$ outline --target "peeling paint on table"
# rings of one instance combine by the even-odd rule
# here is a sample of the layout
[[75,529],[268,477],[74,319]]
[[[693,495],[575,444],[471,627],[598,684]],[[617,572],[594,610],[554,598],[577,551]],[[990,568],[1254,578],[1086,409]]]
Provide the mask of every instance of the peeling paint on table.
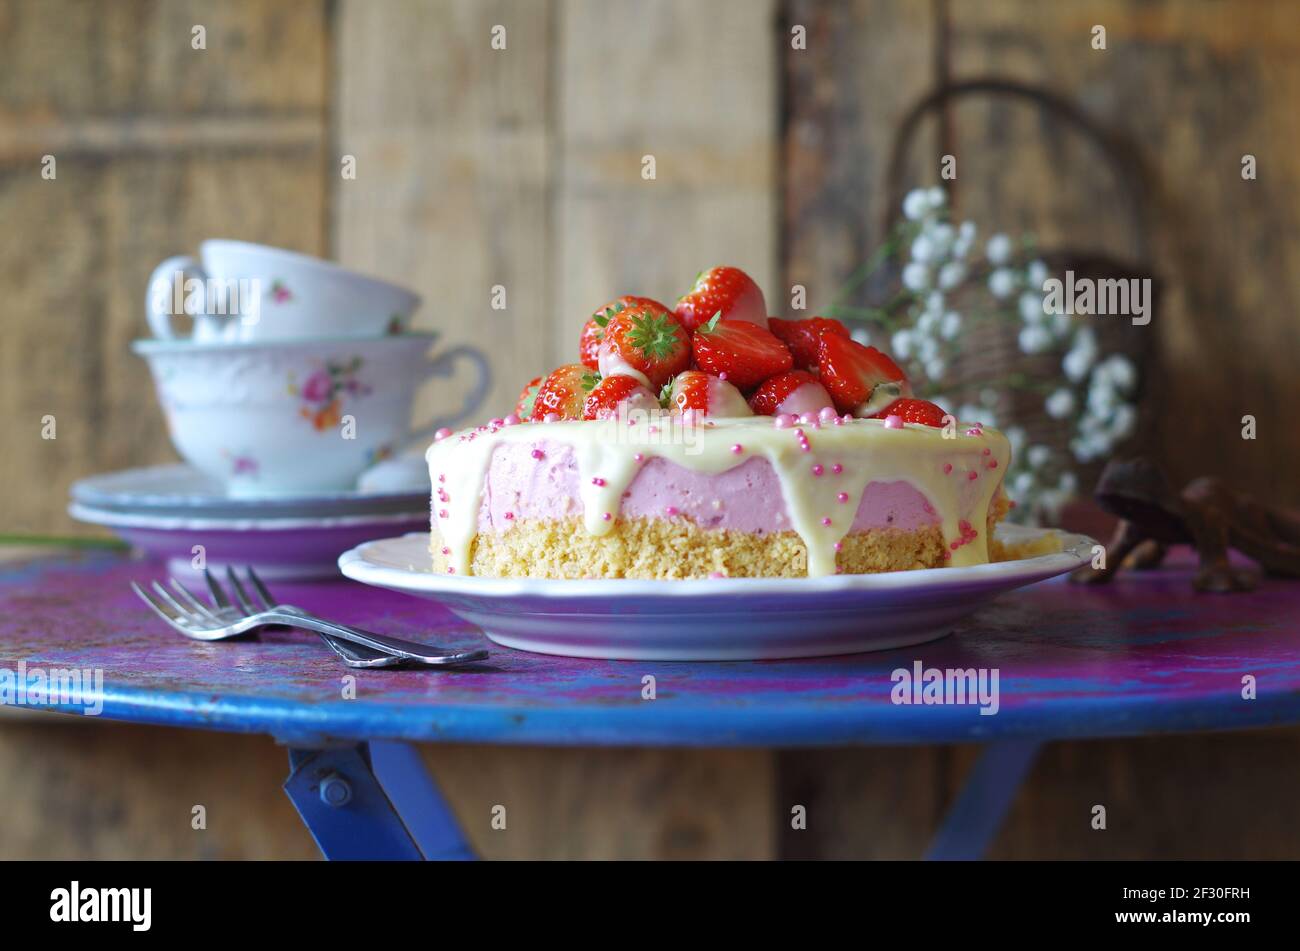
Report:
[[[1156,572],[1124,574],[1108,587],[1078,587],[1059,579],[1005,595],[934,643],[889,652],[789,661],[693,663],[573,660],[492,648],[490,661],[468,670],[353,671],[346,668],[312,635],[276,631],[261,640],[209,644],[187,641],[167,628],[135,598],[127,583],[162,577],[159,566],[117,553],[85,552],[0,566],[0,668],[100,668],[104,677],[104,717],[133,721],[269,734],[298,746],[374,738],[516,744],[772,746],[914,743],[1104,736],[1251,727],[1300,721],[1300,582],[1266,579],[1253,595],[1216,596],[1193,593],[1187,559]],[[277,596],[334,620],[445,645],[480,646],[483,638],[435,603],[342,581],[275,585]],[[1001,709],[987,717],[974,705],[897,705],[891,701],[892,672],[919,662],[926,668],[997,668]],[[1257,699],[1242,699],[1245,675],[1257,678]],[[657,699],[642,699],[644,676],[654,675]],[[344,677],[355,677],[356,699],[343,699]]]

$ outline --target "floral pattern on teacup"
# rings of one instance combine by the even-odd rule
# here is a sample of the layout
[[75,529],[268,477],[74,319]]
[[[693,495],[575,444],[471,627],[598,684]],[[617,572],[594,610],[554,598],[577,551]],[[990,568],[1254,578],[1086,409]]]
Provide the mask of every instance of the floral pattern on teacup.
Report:
[[334,428],[341,422],[344,397],[360,398],[368,395],[372,388],[357,377],[363,362],[358,355],[345,362],[328,362],[313,372],[299,385],[291,373],[288,384],[289,393],[300,399],[299,413],[319,432]]
[[292,292],[283,281],[277,279],[272,282],[271,289],[271,297],[274,303],[279,304],[287,303],[295,298]]
[[233,453],[228,450],[223,449],[220,454],[229,460],[230,464],[232,477],[244,476],[257,477],[259,469],[257,460],[250,455]]

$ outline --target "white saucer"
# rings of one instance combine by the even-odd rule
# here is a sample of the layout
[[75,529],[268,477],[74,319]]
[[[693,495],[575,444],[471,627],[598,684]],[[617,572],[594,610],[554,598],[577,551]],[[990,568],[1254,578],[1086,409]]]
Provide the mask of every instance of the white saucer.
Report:
[[319,492],[287,497],[235,498],[228,496],[222,486],[186,464],[175,464],[125,470],[92,476],[75,482],[70,490],[74,504],[104,511],[214,517],[223,519],[280,518],[312,519],[364,515],[412,513],[428,509],[430,491],[427,485],[399,490]]
[[[970,567],[793,579],[750,578],[648,581],[626,579],[560,580],[482,578],[432,573],[427,532],[367,542],[343,554],[337,562],[344,576],[360,582],[436,600],[504,646],[549,654],[595,658],[653,660],[742,660],[818,656],[902,647],[946,635],[951,624],[1002,592],[1068,572],[1090,560],[1094,539],[1060,532],[1062,550],[1056,554]],[[1044,536],[1048,530],[1001,525],[998,537],[1021,544]]]

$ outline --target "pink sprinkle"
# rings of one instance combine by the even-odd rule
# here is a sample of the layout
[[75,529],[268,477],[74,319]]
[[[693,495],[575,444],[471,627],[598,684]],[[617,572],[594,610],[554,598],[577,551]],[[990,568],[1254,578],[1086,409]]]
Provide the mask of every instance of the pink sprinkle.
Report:
[[833,420],[838,418],[834,408],[830,406],[825,406],[818,413],[818,419],[823,422],[830,422]]
[[816,416],[810,412],[804,412],[798,416],[798,422],[803,425],[812,425],[816,420]]
[[444,519],[448,518],[448,511],[442,508],[439,512],[439,518]]
[[742,444],[736,443],[731,448],[731,452],[734,454],[741,454],[744,450]]
[[641,452],[634,453],[634,461],[639,463],[644,460],[644,456]]
[[951,474],[953,467],[951,463],[944,463],[943,470],[945,474]]
[[724,381],[728,379],[728,375],[724,370],[718,374],[718,378]]
[[440,473],[438,477],[438,482],[441,483],[445,483],[445,474]]
[[511,413],[504,418],[503,423],[504,425],[509,426],[517,425],[521,423],[521,419],[517,414]]
[[835,417],[834,421],[834,425],[839,426],[844,425],[844,420],[839,417]]
[[986,447],[982,451],[983,456],[989,456],[991,453],[991,448]]
[[837,475],[843,473],[843,468],[842,464],[836,463],[832,465],[832,472]]
[[654,425],[650,425],[647,429],[647,432],[652,435],[657,433],[659,431],[658,427]]
[[559,421],[560,417],[558,414],[551,412],[545,414],[543,418],[543,423],[553,423]]
[[837,565],[835,569],[835,574],[839,575],[844,573],[844,567]]
[[773,426],[778,429],[785,429],[790,427],[793,423],[792,421],[793,417],[788,414],[781,414],[773,418]]
[[675,516],[679,514],[679,510],[675,507],[670,505],[665,508],[665,514],[670,517]]
[[995,460],[990,460],[988,466],[989,469],[994,469],[998,468],[998,462]]
[[601,477],[593,477],[591,481],[594,486],[600,487],[604,487],[606,484],[606,480]]
[[539,460],[544,458],[545,454],[540,448],[534,448],[531,452],[532,458]]
[[973,470],[968,473],[968,480],[972,481],[978,478],[978,472]]
[[903,420],[897,414],[890,414],[885,417],[884,424],[884,428],[889,429],[902,429],[904,426]]
[[489,425],[495,427],[499,427],[504,425],[504,418],[494,418],[489,421]]
[[455,574],[455,568],[450,566],[447,569],[447,573],[450,574]]
[[823,517],[821,520],[822,525],[828,527],[832,525],[832,520],[828,517]]
[[709,572],[708,579],[719,579],[727,577],[726,575],[722,573],[717,571]]
[[441,547],[441,553],[445,556],[450,555],[451,551],[449,547]]
[[950,547],[953,551],[957,550],[960,546],[960,542],[956,541],[950,543]]
[[439,501],[445,503],[449,502],[449,495],[445,490],[440,488],[437,494]]
[[613,517],[611,512],[605,512],[602,517],[604,521],[611,521]]
[[452,434],[452,430],[446,427],[442,427],[436,431],[434,435],[435,441],[440,441],[446,438]]
[[824,467],[820,464],[814,464],[811,471],[814,476],[819,477],[823,475],[824,471]]
[[846,492],[841,492],[837,494],[837,501],[841,503],[847,503],[849,500],[849,496]]
[[513,512],[507,510],[503,515],[504,519],[509,520],[513,520],[515,516]]
[[975,427],[973,427],[967,430],[965,434],[969,436],[983,436],[982,429],[978,425]]
[[833,545],[833,549],[837,552],[841,551],[843,547],[842,542],[837,541]]

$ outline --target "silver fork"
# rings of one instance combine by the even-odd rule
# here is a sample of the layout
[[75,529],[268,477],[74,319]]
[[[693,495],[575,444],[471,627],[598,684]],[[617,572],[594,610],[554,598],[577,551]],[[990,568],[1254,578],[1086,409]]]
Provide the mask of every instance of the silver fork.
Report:
[[233,570],[227,567],[227,578],[239,607],[234,605],[211,573],[205,570],[205,578],[213,600],[213,606],[206,605],[174,578],[168,578],[172,592],[155,581],[151,586],[158,599],[152,597],[133,581],[130,585],[137,595],[168,624],[186,636],[197,640],[214,641],[232,638],[259,627],[278,624],[317,632],[345,662],[354,667],[383,667],[405,662],[434,666],[449,666],[481,661],[489,655],[484,649],[455,651],[362,630],[319,618],[291,605],[279,604],[252,569],[245,569],[255,597],[250,596]]

